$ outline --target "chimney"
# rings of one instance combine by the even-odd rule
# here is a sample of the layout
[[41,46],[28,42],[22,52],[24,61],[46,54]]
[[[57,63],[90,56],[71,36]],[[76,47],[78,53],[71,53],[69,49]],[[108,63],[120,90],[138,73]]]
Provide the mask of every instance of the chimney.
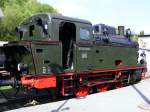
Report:
[[118,26],[118,34],[123,36],[125,31],[125,30],[124,26]]

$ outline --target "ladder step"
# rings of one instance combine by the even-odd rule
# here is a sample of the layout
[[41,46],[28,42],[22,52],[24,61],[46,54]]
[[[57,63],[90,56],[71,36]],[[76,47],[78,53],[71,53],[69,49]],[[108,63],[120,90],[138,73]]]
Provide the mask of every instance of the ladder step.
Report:
[[64,94],[64,96],[69,96],[74,94],[72,93],[68,93],[70,94]]
[[64,79],[64,81],[73,81],[73,79]]

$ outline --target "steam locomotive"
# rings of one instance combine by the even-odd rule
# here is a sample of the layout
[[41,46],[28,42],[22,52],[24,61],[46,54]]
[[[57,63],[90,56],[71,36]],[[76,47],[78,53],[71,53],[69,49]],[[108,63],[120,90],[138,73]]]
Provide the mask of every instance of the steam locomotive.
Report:
[[[12,89],[16,89],[17,91],[13,97],[17,97],[20,94],[25,96],[29,95],[30,90],[36,90],[35,94],[40,94],[36,91],[39,91],[48,90],[50,95],[57,96],[64,96],[73,95],[77,97],[84,96],[93,93],[106,91],[113,88],[119,88],[128,85],[133,84],[141,80],[142,74],[144,74],[146,70],[145,62],[138,62],[138,44],[130,39],[131,33],[129,29],[124,34],[124,27],[120,26],[118,29],[118,35],[115,28],[104,24],[99,24],[92,26],[91,22],[84,20],[68,17],[58,14],[45,13],[41,13],[33,16],[26,19],[15,29],[19,41],[13,41],[6,44],[0,48],[1,55],[0,64],[0,88],[8,86]],[[12,91],[5,91],[5,89],[0,89],[0,93],[5,96],[9,96]],[[11,99],[12,97],[6,97]]]

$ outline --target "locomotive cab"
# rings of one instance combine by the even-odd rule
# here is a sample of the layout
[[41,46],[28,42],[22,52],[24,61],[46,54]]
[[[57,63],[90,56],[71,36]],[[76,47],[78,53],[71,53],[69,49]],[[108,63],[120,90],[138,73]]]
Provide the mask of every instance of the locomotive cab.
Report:
[[[31,17],[25,20],[16,28],[17,36],[18,37],[20,42],[27,42],[31,44],[29,47],[30,47],[32,56],[32,60],[34,60],[32,63],[36,72],[34,74],[56,73],[60,73],[64,70],[73,70],[71,71],[80,70],[86,70],[87,68],[91,68],[91,64],[92,64],[90,56],[92,52],[84,50],[85,49],[92,49],[87,47],[92,47],[92,43],[93,39],[92,34],[92,26],[90,22],[85,20],[77,19],[69,17],[66,17],[59,14],[55,14],[43,13],[42,14],[38,14]],[[79,60],[82,51],[83,52],[82,54],[84,58],[84,60],[80,59]]]

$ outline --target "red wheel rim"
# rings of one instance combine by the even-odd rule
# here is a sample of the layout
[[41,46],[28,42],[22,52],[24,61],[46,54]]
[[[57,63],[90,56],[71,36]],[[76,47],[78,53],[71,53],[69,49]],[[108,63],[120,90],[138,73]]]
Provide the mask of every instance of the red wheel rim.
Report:
[[116,86],[116,88],[120,88],[124,87],[122,83],[117,83]]
[[97,90],[99,92],[104,92],[108,91],[109,87],[109,85],[102,85],[98,87]]
[[89,88],[87,87],[82,87],[78,88],[75,92],[75,96],[78,97],[83,97],[88,95],[89,93]]

